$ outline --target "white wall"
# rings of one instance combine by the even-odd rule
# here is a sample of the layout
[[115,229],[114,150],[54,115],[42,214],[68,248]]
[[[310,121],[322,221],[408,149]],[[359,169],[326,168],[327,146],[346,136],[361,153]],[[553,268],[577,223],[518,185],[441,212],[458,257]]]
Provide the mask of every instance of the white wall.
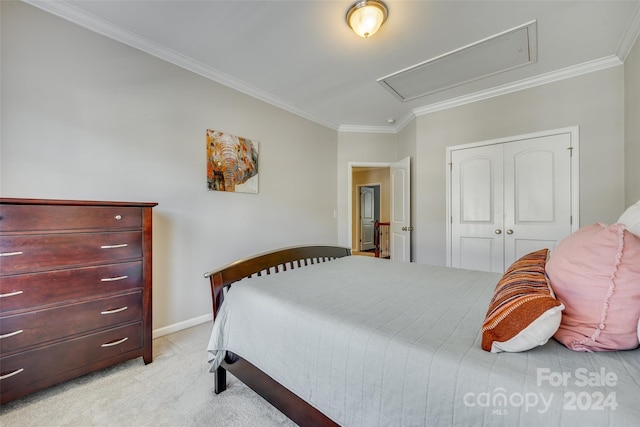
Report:
[[571,126],[579,126],[580,136],[580,224],[585,225],[600,221],[607,223],[614,222],[624,209],[624,75],[622,65],[604,70],[422,116],[416,119],[417,133],[416,178],[418,190],[413,201],[416,210],[415,233],[417,262],[439,265],[446,265],[445,242],[446,194],[446,147],[456,145]]
[[[3,197],[139,201],[154,201],[160,204],[154,209],[153,274],[154,329],[161,334],[211,315],[210,292],[202,273],[238,258],[277,247],[313,243],[337,244],[336,193],[337,132],[284,111],[19,2],[1,2],[2,67],[0,189]],[[220,130],[259,141],[259,195],[206,191],[205,135],[206,129]]]
[[625,199],[627,207],[640,200],[640,36],[636,41],[625,61],[624,65],[625,81]]

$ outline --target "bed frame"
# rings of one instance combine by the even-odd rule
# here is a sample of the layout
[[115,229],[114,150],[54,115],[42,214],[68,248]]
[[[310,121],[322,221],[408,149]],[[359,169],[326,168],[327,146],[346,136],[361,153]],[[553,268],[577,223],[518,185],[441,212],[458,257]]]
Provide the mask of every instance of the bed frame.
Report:
[[[209,278],[210,282],[212,295],[213,317],[216,318],[224,298],[224,289],[230,287],[232,283],[254,275],[273,274],[318,263],[325,262],[351,255],[350,249],[342,247],[328,246],[303,246],[282,249],[237,261],[219,269],[204,274],[205,278]],[[227,352],[225,359],[220,367],[214,372],[214,390],[216,394],[223,392],[226,388],[226,374],[227,370],[300,426],[338,426],[332,420],[250,363],[233,353]]]

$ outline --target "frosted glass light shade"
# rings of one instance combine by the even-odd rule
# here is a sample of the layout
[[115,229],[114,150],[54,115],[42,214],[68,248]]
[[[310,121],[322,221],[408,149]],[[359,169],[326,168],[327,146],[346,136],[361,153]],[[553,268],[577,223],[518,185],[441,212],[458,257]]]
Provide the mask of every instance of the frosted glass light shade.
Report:
[[375,34],[386,20],[388,13],[387,7],[383,2],[376,0],[364,0],[353,4],[347,13],[347,23],[356,34],[361,37],[367,38]]

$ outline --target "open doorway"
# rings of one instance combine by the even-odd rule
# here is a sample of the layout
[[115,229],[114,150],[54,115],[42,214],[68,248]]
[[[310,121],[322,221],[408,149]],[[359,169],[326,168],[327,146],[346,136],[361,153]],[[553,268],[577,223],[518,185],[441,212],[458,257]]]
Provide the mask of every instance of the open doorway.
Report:
[[351,192],[352,196],[351,217],[352,253],[373,256],[375,252],[374,239],[374,221],[388,222],[390,214],[390,167],[365,166],[363,167],[353,167],[351,172],[352,182]]
[[411,238],[412,230],[410,214],[411,208],[410,157],[406,157],[398,161],[389,163],[348,162],[348,226],[349,246],[354,254],[358,252],[360,239],[359,206],[359,193],[358,186],[365,186],[375,184],[380,184],[380,220],[386,224],[388,247],[388,258],[395,261],[411,262]]

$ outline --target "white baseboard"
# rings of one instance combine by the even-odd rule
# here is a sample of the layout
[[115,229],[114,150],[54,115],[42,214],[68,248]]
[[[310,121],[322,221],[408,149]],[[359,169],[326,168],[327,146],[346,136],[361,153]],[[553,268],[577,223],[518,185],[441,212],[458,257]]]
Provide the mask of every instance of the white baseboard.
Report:
[[152,335],[153,339],[166,335],[201,324],[213,320],[213,314],[208,314],[194,318],[167,326],[153,330]]

